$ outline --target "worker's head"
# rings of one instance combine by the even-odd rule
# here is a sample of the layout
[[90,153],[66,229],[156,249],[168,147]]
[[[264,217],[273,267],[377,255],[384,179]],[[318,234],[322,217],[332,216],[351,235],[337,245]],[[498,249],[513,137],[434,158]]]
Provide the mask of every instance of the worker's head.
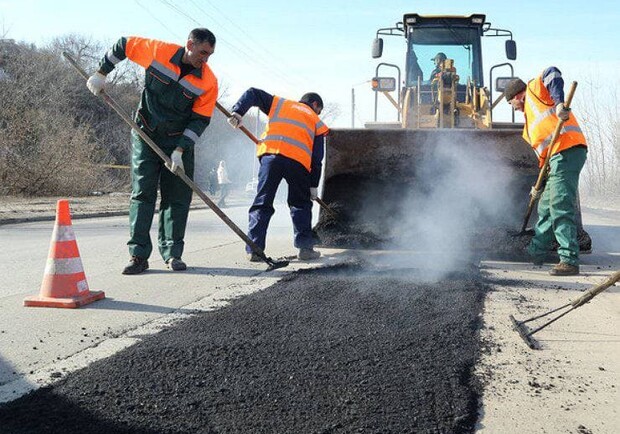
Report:
[[205,28],[195,28],[190,33],[185,48],[185,52],[182,61],[185,63],[190,64],[196,68],[202,67],[202,64],[207,62],[209,57],[212,55],[215,49],[216,39],[212,32]]
[[517,111],[523,111],[524,107],[525,94],[527,85],[519,78],[515,78],[509,82],[504,91],[504,96],[509,104]]
[[436,66],[440,66],[447,58],[446,54],[442,52],[438,52],[435,56],[435,57],[430,60],[434,61]]
[[310,92],[303,95],[299,101],[299,102],[303,103],[307,105],[313,109],[319,116],[324,106],[322,98],[318,94],[313,92]]

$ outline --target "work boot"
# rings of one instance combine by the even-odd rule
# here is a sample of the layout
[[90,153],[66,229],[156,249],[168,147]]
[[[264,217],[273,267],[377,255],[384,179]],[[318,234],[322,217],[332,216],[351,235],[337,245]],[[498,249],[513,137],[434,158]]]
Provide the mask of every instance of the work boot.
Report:
[[263,260],[257,253],[253,252],[247,254],[247,257],[250,262],[262,262]]
[[311,248],[300,248],[297,256],[299,260],[305,261],[317,259],[322,255],[319,251],[316,251]]
[[562,262],[557,263],[549,272],[550,275],[555,276],[571,276],[579,274],[579,265],[572,265]]
[[173,271],[183,271],[187,269],[187,266],[184,261],[183,261],[179,258],[178,258],[173,257],[168,259],[168,261],[166,261],[167,268]]
[[149,268],[148,260],[144,258],[137,256],[132,256],[130,260],[128,265],[123,269],[122,274],[126,275],[130,275],[139,274],[143,272]]

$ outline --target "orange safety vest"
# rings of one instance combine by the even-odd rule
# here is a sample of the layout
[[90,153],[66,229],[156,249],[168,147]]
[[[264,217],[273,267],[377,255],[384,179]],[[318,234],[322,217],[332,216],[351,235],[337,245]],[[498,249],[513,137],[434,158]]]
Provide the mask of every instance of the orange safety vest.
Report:
[[[524,107],[525,125],[523,132],[523,137],[532,147],[539,157],[539,166],[543,166],[553,134],[558,122],[555,108],[555,104],[543,82],[542,75],[528,82]],[[571,110],[568,120],[564,122],[559,136],[554,145],[553,155],[577,145],[586,145],[586,141],[581,129]]]
[[299,162],[309,171],[311,170],[311,163],[314,140],[316,136],[327,134],[329,129],[312,109],[305,104],[274,96],[269,113],[269,120],[261,141],[257,148],[257,153],[259,157],[265,154],[280,154]]
[[[138,37],[128,37],[125,52],[127,57],[147,70],[145,74],[149,74],[154,78],[159,81],[164,88],[168,85],[170,80],[177,81],[180,75],[180,66],[172,61],[182,47],[176,44]],[[185,100],[185,104],[191,104],[191,111],[203,116],[211,117],[214,109],[218,91],[217,79],[208,65],[203,63],[199,77],[191,72],[178,81],[184,91],[178,95],[160,96],[160,98],[173,98],[181,101]]]

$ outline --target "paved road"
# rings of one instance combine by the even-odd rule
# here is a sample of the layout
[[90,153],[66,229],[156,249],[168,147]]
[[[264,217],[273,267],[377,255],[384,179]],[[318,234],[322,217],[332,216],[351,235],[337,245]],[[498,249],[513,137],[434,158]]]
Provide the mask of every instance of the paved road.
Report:
[[[0,284],[0,402],[6,401],[125,347],[196,309],[213,309],[233,297],[263,289],[295,269],[322,264],[330,265],[351,258],[349,253],[336,250],[323,250],[325,256],[315,264],[307,265],[294,262],[286,269],[265,273],[265,265],[246,262],[242,243],[209,209],[191,212],[185,258],[191,268],[185,273],[170,273],[158,257],[153,257],[149,273],[139,276],[123,276],[119,273],[127,259],[126,249],[127,225],[125,217],[100,218],[74,221],[74,227],[90,289],[106,291],[107,299],[77,310],[22,308],[23,297],[38,293],[48,249],[53,222],[42,222],[0,226],[0,260],[3,265]],[[576,278],[553,279],[547,273],[549,265],[542,268],[522,263],[482,262],[490,277],[503,281],[487,299],[483,337],[498,346],[502,352],[492,352],[481,365],[481,372],[489,381],[485,394],[481,428],[487,432],[508,432],[515,427],[521,432],[618,432],[620,421],[618,417],[620,356],[618,326],[620,319],[620,287],[613,288],[539,335],[546,351],[531,353],[506,321],[509,312],[527,317],[564,304],[620,267],[620,212],[584,209],[584,222],[593,239],[594,253],[583,258],[583,275]],[[274,257],[293,255],[291,226],[286,208],[280,205],[272,221],[267,253]],[[395,268],[411,266],[412,254],[400,252],[382,253],[368,251],[355,253]],[[247,209],[245,205],[225,210],[242,229],[246,227]]]

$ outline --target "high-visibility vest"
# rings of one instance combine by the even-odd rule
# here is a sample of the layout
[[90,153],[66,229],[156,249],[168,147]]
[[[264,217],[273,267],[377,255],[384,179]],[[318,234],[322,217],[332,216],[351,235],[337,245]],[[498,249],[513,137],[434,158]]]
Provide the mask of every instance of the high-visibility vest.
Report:
[[184,48],[176,44],[132,36],[126,38],[124,50],[120,47],[106,54],[106,58],[114,65],[125,57],[145,68],[145,85],[135,121],[149,132],[157,131],[172,136],[180,136],[177,145],[185,148],[194,144],[209,123],[204,120],[211,117],[217,100],[218,89],[217,78],[205,62],[200,69],[195,69],[181,78],[181,65]]
[[269,113],[269,120],[262,139],[257,148],[257,155],[272,154],[280,154],[299,162],[309,171],[311,170],[311,163],[314,140],[317,135],[323,135],[328,133],[329,129],[312,109],[305,104],[274,96]]
[[[524,109],[525,119],[525,126],[523,132],[523,137],[532,147],[539,157],[539,161],[541,168],[544,163],[558,120],[556,113],[555,104],[543,82],[542,75],[536,79],[531,80],[527,86]],[[586,145],[586,141],[581,129],[571,110],[568,120],[564,122],[560,134],[553,147],[554,151],[552,155],[577,145]]]

